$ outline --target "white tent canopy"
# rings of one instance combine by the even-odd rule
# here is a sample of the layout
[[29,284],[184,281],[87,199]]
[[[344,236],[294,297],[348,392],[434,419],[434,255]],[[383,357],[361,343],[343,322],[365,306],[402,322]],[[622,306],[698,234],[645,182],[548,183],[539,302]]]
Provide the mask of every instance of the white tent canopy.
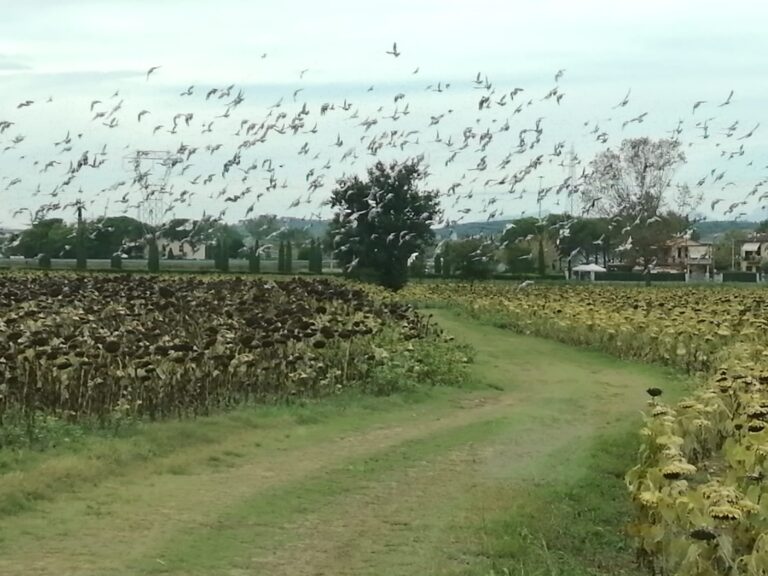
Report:
[[588,264],[582,264],[572,268],[572,272],[606,272],[606,269],[596,264],[590,263]]

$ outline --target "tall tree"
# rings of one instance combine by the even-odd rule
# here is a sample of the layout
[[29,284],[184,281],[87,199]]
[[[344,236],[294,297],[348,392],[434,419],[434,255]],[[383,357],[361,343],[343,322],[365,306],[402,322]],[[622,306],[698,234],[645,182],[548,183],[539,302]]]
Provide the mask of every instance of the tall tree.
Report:
[[299,227],[299,221],[295,219],[282,219],[275,215],[264,214],[241,222],[240,226],[246,235],[261,241],[266,241],[274,239],[290,240],[296,245],[301,244],[307,241],[311,238],[312,234],[304,227]]
[[479,237],[472,237],[448,242],[445,246],[442,256],[454,274],[466,279],[480,279],[489,278],[493,273],[497,263],[495,258],[496,246],[492,241]]
[[222,272],[229,272],[230,246],[230,237],[226,229],[227,225],[222,225],[218,231],[218,235],[215,247],[215,265],[218,270]]
[[88,221],[86,225],[86,237],[87,257],[93,259],[109,259],[114,254],[121,251],[124,247],[142,242],[145,235],[145,225],[136,219],[126,216],[119,216],[115,217],[106,217]]
[[31,227],[23,231],[8,253],[21,255],[27,258],[35,258],[44,253],[49,257],[69,256],[73,252],[71,248],[72,240],[76,232],[72,227],[68,225],[60,218],[53,218],[35,221]]
[[292,267],[293,265],[293,248],[292,244],[290,240],[288,240],[285,245],[284,268],[284,273],[291,274],[293,271]]
[[323,270],[323,260],[324,256],[323,251],[323,245],[321,241],[316,241],[315,250],[315,273],[322,274]]
[[249,240],[251,241],[247,244],[251,244],[247,247],[248,253],[248,267],[249,273],[255,274],[260,273],[260,252],[259,250],[260,246],[258,240]]
[[539,233],[537,240],[537,273],[541,276],[546,276],[546,264],[544,252],[544,238],[542,233]]
[[558,239],[558,253],[561,259],[571,259],[577,263],[584,261],[606,266],[611,248],[615,243],[620,231],[615,228],[607,218],[578,218],[568,223],[564,232]]
[[285,247],[285,242],[282,240],[280,240],[279,247],[277,269],[277,273],[285,273],[285,254],[286,256]]
[[77,215],[76,238],[76,270],[85,270],[87,267],[87,260],[85,234],[85,223],[83,219],[83,213],[84,207],[81,199],[77,204]]
[[435,239],[431,226],[440,214],[438,191],[420,189],[420,185],[426,174],[419,158],[404,162],[387,164],[380,161],[367,170],[367,179],[351,176],[338,180],[329,202],[336,211],[328,232],[336,257],[347,275],[376,282],[392,290],[398,290],[406,284],[408,277],[408,259],[415,254],[421,254]]
[[160,254],[156,234],[152,233],[147,236],[146,240],[148,249],[147,264],[147,268],[150,273],[158,273],[160,270]]
[[732,270],[738,267],[738,262],[740,258],[740,246],[748,239],[749,233],[745,230],[734,229],[715,235],[713,249],[713,260],[715,269],[718,271]]
[[673,139],[654,140],[645,137],[624,140],[617,151],[609,149],[598,154],[590,163],[583,196],[588,210],[610,219],[613,227],[622,231],[622,241],[629,259],[648,269],[664,250],[665,246],[674,235],[683,231],[689,224],[687,219],[671,209],[676,200],[678,210],[684,211],[690,209],[697,201],[687,186],[677,187],[677,198],[673,197],[674,189],[672,180],[676,171],[686,160],[680,141]]
[[527,217],[514,220],[507,225],[501,236],[502,258],[506,266],[507,271],[513,273],[529,273],[535,271],[541,275],[545,275],[547,271],[547,262],[553,258],[547,256],[548,252],[555,255],[554,260],[557,260],[557,254],[553,247],[558,235],[557,231],[567,219],[563,215],[552,214],[543,218]]
[[308,247],[308,259],[309,271],[310,273],[319,274],[322,272],[322,252],[321,243],[312,238]]
[[593,211],[603,216],[612,217],[617,215],[629,217],[641,216],[651,218],[663,209],[672,185],[672,178],[675,172],[685,161],[681,143],[677,140],[667,139],[655,140],[645,137],[624,140],[617,152],[611,149],[601,152],[590,162],[585,193],[585,200]]
[[264,214],[244,221],[241,224],[247,235],[259,241],[263,241],[280,230],[281,226],[279,223],[276,215],[268,215]]
[[434,266],[433,264],[434,271],[435,276],[441,276],[443,273],[443,256],[440,254],[435,254],[434,259]]
[[532,251],[533,247],[527,242],[516,242],[506,243],[502,251],[503,259],[507,272],[515,274],[528,273],[533,273],[535,268]]

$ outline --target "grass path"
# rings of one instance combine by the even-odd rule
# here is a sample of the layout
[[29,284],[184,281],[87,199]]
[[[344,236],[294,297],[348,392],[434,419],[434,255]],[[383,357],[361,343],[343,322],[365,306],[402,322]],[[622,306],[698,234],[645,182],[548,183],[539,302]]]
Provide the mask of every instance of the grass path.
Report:
[[[0,574],[76,576],[165,574],[182,575],[369,575],[488,574],[619,574],[632,572],[618,529],[623,521],[621,474],[631,460],[637,417],[645,402],[644,389],[657,384],[674,394],[686,383],[664,369],[622,362],[599,354],[514,334],[442,312],[435,314],[446,330],[478,349],[472,373],[485,387],[469,390],[436,390],[425,399],[368,399],[345,405],[237,413],[194,423],[153,424],[146,434],[179,436],[196,429],[199,435],[174,450],[136,450],[146,438],[121,438],[102,441],[81,451],[48,454],[0,475],[0,503],[7,514],[0,518]],[[26,504],[15,509],[10,505],[20,498]]]

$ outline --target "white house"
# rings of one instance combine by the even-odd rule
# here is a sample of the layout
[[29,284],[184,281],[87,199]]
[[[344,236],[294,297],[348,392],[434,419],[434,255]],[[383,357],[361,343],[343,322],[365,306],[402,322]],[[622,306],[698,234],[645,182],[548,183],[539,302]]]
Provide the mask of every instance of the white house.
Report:
[[755,235],[742,244],[740,248],[740,263],[741,271],[748,272],[759,272],[762,263],[768,259],[768,236],[764,235]]
[[[157,242],[161,259],[175,259],[202,260],[206,259],[206,244],[202,242],[193,243],[187,240],[172,240],[159,235]],[[146,259],[148,248],[145,244],[144,249],[144,256]]]
[[677,238],[667,243],[664,262],[667,266],[689,274],[693,276],[709,277],[713,262],[713,245],[710,243],[701,242],[686,238]]
[[181,259],[202,260],[206,258],[206,244],[201,242],[193,243],[187,240],[177,241],[179,240],[172,240],[161,237],[158,240],[158,246],[161,258],[174,259]]

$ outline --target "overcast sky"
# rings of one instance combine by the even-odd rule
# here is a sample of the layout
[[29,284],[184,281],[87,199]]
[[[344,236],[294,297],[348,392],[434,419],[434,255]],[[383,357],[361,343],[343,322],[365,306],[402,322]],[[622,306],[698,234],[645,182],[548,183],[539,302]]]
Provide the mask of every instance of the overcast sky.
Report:
[[[171,211],[175,216],[197,216],[227,208],[226,220],[240,219],[255,201],[252,214],[273,213],[302,217],[330,214],[321,204],[339,175],[362,171],[376,159],[365,150],[372,136],[397,145],[383,147],[378,157],[397,160],[424,153],[432,174],[429,184],[443,190],[460,181],[457,194],[444,198],[449,217],[471,219],[535,212],[537,186],[558,185],[569,173],[553,150],[560,141],[584,163],[605,146],[617,147],[624,137],[665,137],[681,120],[688,163],[676,178],[693,186],[713,169],[726,174],[716,183],[711,175],[700,188],[708,199],[725,198],[712,214],[708,202],[701,212],[719,218],[729,203],[741,200],[768,174],[768,121],[766,114],[768,36],[764,33],[768,5],[756,2],[652,1],[632,2],[392,0],[385,2],[287,0],[282,2],[174,0],[30,0],[4,3],[0,27],[0,122],[11,122],[0,138],[0,224],[24,224],[28,215],[11,216],[19,208],[72,199],[82,192],[93,215],[125,212],[135,217],[139,194],[118,183],[132,178],[129,155],[138,149],[177,150],[181,144],[200,148],[182,177],[176,169],[168,181],[175,194],[187,189],[192,201]],[[246,138],[239,130],[242,121],[261,124],[268,116],[288,125],[306,102],[309,113],[297,134],[275,132],[242,152],[242,169],[256,161],[260,169],[221,175],[222,165]],[[53,198],[46,195],[66,179],[69,162],[107,147],[101,167],[83,170]],[[498,166],[517,147],[519,130],[532,128],[539,117],[543,131],[541,145]],[[545,162],[511,193],[492,182],[523,168],[540,153]],[[737,212],[760,216],[762,187]],[[207,90],[235,84],[230,98],[205,100]],[[552,194],[542,203],[545,211],[567,208],[567,202]],[[563,101],[541,100],[555,85],[554,74],[566,69],[557,85]],[[240,89],[245,100],[225,118],[218,118]],[[176,113],[193,113],[189,128],[182,120],[175,133],[169,133]],[[447,166],[446,161],[461,145],[468,126],[476,136]],[[271,175],[261,168],[271,158],[278,189],[265,191]],[[491,109],[478,111],[478,98],[492,92]],[[476,137],[488,130],[494,140],[482,151]],[[512,103],[497,100],[517,87],[525,88]],[[310,194],[306,183],[323,174],[323,186]],[[493,86],[489,91],[472,84],[478,72]],[[250,186],[252,191],[236,202],[222,202]],[[118,112],[92,121],[100,110],[108,113],[122,101]],[[629,105],[613,110],[630,88]],[[647,111],[642,123],[621,124]],[[369,130],[360,124],[365,118],[378,120]],[[396,40],[400,57],[386,54]],[[217,174],[206,187],[200,182],[211,172]],[[145,72],[152,66],[161,66],[147,81]],[[321,117],[323,102],[336,107]],[[595,126],[608,142],[596,142]],[[473,171],[484,156],[488,168]],[[734,90],[730,105],[717,107]],[[56,146],[69,132],[73,142]],[[108,117],[118,123],[112,129],[104,124]],[[192,96],[179,94],[194,84]],[[204,147],[222,144],[213,154]],[[693,114],[693,103],[706,100]],[[729,137],[726,128],[739,121]],[[47,162],[60,161],[41,173]],[[200,133],[213,120],[212,131]],[[707,139],[700,124],[707,121]],[[739,140],[759,125],[752,136]]]

